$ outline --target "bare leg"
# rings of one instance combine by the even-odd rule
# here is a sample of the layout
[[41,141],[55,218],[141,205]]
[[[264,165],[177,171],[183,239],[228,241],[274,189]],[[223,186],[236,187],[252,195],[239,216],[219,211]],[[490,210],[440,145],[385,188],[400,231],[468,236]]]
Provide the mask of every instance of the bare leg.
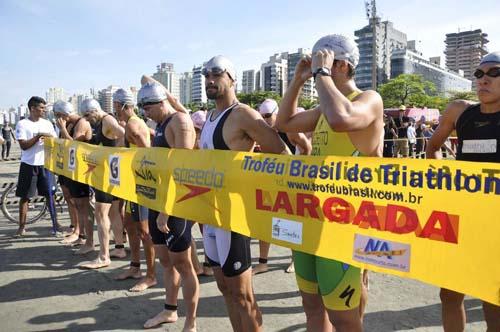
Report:
[[267,264],[268,256],[270,248],[270,243],[265,242],[261,240],[259,240],[259,249],[260,253],[259,258],[259,262],[253,269],[252,268],[254,276],[256,274],[263,273],[268,271],[268,266]]
[[23,236],[25,233],[26,222],[28,205],[29,199],[21,198],[19,202],[19,227],[15,235],[16,237]]
[[485,302],[483,302],[483,309],[485,318],[487,325],[487,332],[491,332],[500,331],[500,306]]
[[109,232],[110,224],[109,213],[111,206],[111,204],[96,202],[95,207],[95,214],[96,218],[99,241],[100,244],[99,255],[97,259],[91,262],[81,265],[81,267],[89,269],[97,269],[108,266],[112,263],[109,256]]
[[464,299],[464,295],[447,289],[442,288],[440,292],[440,296],[442,304],[442,313],[443,327],[444,331],[448,332],[463,331],[465,330],[466,319],[464,305],[463,303]]
[[330,321],[334,325],[337,332],[362,332],[362,324],[359,313],[360,309],[355,307],[354,309],[343,311],[327,310]]
[[226,278],[224,276],[221,268],[213,266],[212,270],[213,268],[214,275],[218,288],[221,292],[224,298],[226,304],[226,308],[229,316],[233,331],[243,331],[241,319],[239,312],[233,302],[233,298],[232,298],[230,290],[226,282]]
[[115,249],[110,251],[110,257],[122,258],[126,258],[126,252],[123,246],[124,243],[123,226],[122,218],[120,212],[120,200],[116,200],[112,202],[110,211],[109,215],[112,229],[115,241]]
[[360,301],[359,312],[361,321],[363,322],[364,314],[368,300],[368,270],[363,270],[363,272],[361,280],[361,292]]
[[78,219],[81,224],[83,223],[83,227],[84,227],[87,238],[85,244],[75,253],[80,255],[88,253],[94,251],[93,232],[93,221],[89,220],[89,197],[83,197],[81,198],[74,198],[75,203],[78,213]]
[[128,234],[131,253],[131,265],[129,269],[120,274],[115,277],[116,280],[124,280],[130,278],[138,279],[142,277],[140,269],[140,239],[136,229],[135,223],[129,213],[125,213],[124,222],[125,229],[126,229]]
[[146,257],[147,270],[145,278],[141,279],[138,283],[131,288],[130,291],[135,292],[139,292],[143,291],[148,288],[153,286],[157,283],[156,279],[155,268],[155,255],[153,243],[149,233],[148,220],[143,220],[145,221],[135,222],[136,230],[143,245],[144,252]]
[[318,294],[312,294],[306,293],[301,291],[302,302],[306,317],[306,324],[308,332],[333,332],[333,327],[329,320],[327,312],[323,304],[322,297]]

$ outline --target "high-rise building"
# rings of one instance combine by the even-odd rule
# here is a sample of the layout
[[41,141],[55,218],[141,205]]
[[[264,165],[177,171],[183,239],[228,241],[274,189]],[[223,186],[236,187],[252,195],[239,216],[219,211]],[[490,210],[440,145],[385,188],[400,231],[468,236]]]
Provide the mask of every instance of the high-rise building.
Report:
[[165,86],[170,93],[177,98],[180,98],[179,91],[179,81],[174,70],[174,65],[171,63],[166,63],[164,62],[157,66],[157,71],[153,74],[153,78]]
[[256,90],[255,79],[255,70],[251,69],[252,70],[247,70],[243,71],[242,78],[242,88],[241,92],[244,93],[251,93],[255,91]]
[[117,86],[110,85],[105,89],[99,91],[98,94],[98,100],[104,112],[111,113],[113,112],[113,99],[112,99],[114,92],[120,88]]
[[207,102],[207,99],[205,87],[205,77],[201,74],[203,67],[206,65],[204,64],[200,66],[194,66],[192,72],[192,83],[191,98],[191,102],[200,104],[203,103],[203,104]]
[[60,100],[66,100],[66,97],[63,88],[51,87],[46,93],[46,101],[48,104],[52,104],[57,101]]
[[258,70],[255,75],[255,89],[256,91],[260,91],[262,90],[261,85],[261,72],[262,71]]
[[431,61],[424,58],[420,53],[406,49],[401,49],[399,50],[394,50],[391,57],[391,77],[394,78],[401,74],[417,74],[422,76],[425,80],[433,82],[436,87],[437,93],[447,97],[453,91],[471,91],[472,82],[464,77],[459,73],[446,69],[442,68]]
[[488,53],[486,45],[489,42],[487,33],[483,33],[481,29],[477,29],[470,31],[466,31],[455,33],[446,34],[446,47],[445,51],[446,61],[446,67],[451,70],[456,71],[463,70],[465,78],[472,80],[474,87],[475,85],[475,79],[472,74],[479,64],[482,57]]
[[[289,82],[293,79],[295,72],[295,68],[297,64],[303,56],[311,54],[311,50],[303,48],[299,48],[296,53],[290,53],[288,56],[288,65],[287,82]],[[306,81],[302,89],[301,93],[301,97],[309,100],[313,99],[316,95],[316,91],[314,88],[314,82],[313,78]]]
[[181,103],[185,105],[191,103],[192,88],[193,76],[192,72],[183,72],[179,77],[179,91],[180,97],[179,99]]
[[399,49],[403,49],[407,47],[407,39],[406,34],[394,28],[392,22],[388,21],[381,22],[380,18],[376,18],[375,29],[375,45],[373,45],[373,29],[372,25],[368,25],[359,30],[355,31],[356,40],[360,54],[360,60],[355,72],[355,80],[358,87],[363,90],[372,88],[372,74],[373,52],[373,47],[376,46],[377,78],[377,85],[385,83],[390,79],[391,65],[391,56],[393,51]]
[[282,53],[277,53],[270,57],[269,61],[261,65],[261,86],[262,90],[267,91],[271,91],[283,96],[283,95],[287,88],[288,80],[288,55],[287,51]]

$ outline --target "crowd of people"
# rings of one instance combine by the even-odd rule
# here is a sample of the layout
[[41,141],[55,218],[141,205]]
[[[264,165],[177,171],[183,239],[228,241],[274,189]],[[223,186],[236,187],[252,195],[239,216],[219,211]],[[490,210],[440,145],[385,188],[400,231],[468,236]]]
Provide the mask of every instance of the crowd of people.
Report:
[[[161,147],[181,149],[210,149],[285,154],[358,156],[371,157],[416,157],[441,158],[441,148],[454,129],[458,135],[457,160],[500,162],[500,52],[492,53],[484,57],[476,72],[479,104],[457,101],[449,105],[433,134],[422,119],[417,121],[407,117],[402,107],[398,119],[384,115],[382,97],[375,91],[358,89],[353,78],[359,58],[356,42],[342,35],[328,35],[316,41],[310,56],[304,56],[297,64],[294,75],[280,104],[273,100],[266,100],[255,110],[237,100],[235,88],[236,71],[230,60],[223,56],[215,56],[206,63],[202,71],[207,97],[215,102],[215,108],[209,111],[201,110],[192,114],[158,82],[143,75],[136,103],[130,91],[120,88],[113,96],[113,114],[105,113],[95,99],[86,99],[77,114],[70,103],[60,101],[54,104],[58,136],[51,123],[43,118],[47,104],[42,98],[32,97],[28,103],[30,117],[19,122],[16,128],[16,137],[23,151],[16,194],[21,198],[18,237],[25,233],[27,201],[36,194],[49,196],[46,171],[43,167],[43,137],[55,137],[111,147]],[[209,225],[201,225],[205,263],[199,263],[191,232],[194,221],[152,210],[133,202],[123,201],[112,195],[60,175],[58,179],[68,206],[72,227],[60,243],[79,247],[77,254],[85,255],[94,251],[94,220],[89,217],[90,196],[93,191],[99,246],[99,253],[93,261],[80,263],[81,268],[96,269],[109,267],[112,258],[126,258],[125,243],[130,247],[130,266],[116,276],[117,280],[138,279],[130,291],[140,292],[157,284],[155,265],[156,258],[160,260],[165,290],[165,304],[157,315],[145,321],[144,328],[176,322],[178,293],[181,287],[186,308],[184,331],[196,331],[196,314],[200,291],[198,274],[213,275],[225,302],[229,319],[234,331],[262,331],[263,318],[253,292],[252,274],[266,272],[270,244],[260,241],[259,264],[252,268],[249,237]],[[292,251],[292,263],[286,270],[295,273],[303,304],[308,331],[362,331],[362,319],[368,296],[368,273],[346,263],[298,251]],[[463,295],[450,290],[441,289],[443,324],[446,331],[463,331],[465,324]],[[298,102],[302,87],[313,76],[320,104],[309,110],[299,109]],[[500,331],[500,307],[484,302],[484,312],[489,331]],[[488,146],[476,152],[468,141],[477,139],[489,141]],[[146,118],[156,124],[152,130],[136,113],[136,105]],[[140,245],[144,250],[147,274],[142,275]],[[110,251],[110,232],[114,240],[114,248]],[[491,140],[496,140],[496,147],[490,147]],[[482,126],[475,126],[475,121],[482,121]]]

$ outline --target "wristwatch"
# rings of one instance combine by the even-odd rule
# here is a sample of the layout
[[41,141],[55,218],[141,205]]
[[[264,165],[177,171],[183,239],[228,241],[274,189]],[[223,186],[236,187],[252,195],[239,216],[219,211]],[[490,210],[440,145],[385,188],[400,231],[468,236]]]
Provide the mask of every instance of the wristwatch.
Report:
[[331,74],[331,70],[327,67],[318,67],[320,68],[316,68],[313,73],[313,78],[315,79],[318,74],[322,76],[330,76]]

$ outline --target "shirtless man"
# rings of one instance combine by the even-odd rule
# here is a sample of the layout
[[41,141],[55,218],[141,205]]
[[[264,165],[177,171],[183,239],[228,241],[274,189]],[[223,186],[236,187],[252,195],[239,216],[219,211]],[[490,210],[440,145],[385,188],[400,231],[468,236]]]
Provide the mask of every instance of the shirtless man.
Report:
[[[383,148],[383,105],[381,97],[374,91],[360,91],[356,86],[354,80],[354,71],[359,59],[359,53],[355,41],[340,35],[329,35],[322,38],[314,45],[312,58],[306,55],[296,66],[294,78],[290,83],[281,103],[276,125],[281,132],[310,132],[327,134],[328,140],[317,140],[313,134],[313,155],[336,155],[353,156],[360,155],[381,157]],[[338,331],[362,331],[360,297],[362,290],[360,269],[338,261],[296,251],[294,257],[296,277],[301,294],[306,315],[308,331],[332,331],[332,323]],[[316,108],[298,113],[296,109],[301,88],[312,75],[315,79],[320,105]],[[346,288],[338,286],[346,283],[355,291],[350,297],[338,297]]]
[[[454,101],[448,105],[435,132],[429,140],[426,151],[426,157],[432,159],[442,159],[441,149],[452,132],[456,129],[458,141],[456,160],[461,160],[475,162],[487,162],[500,163],[500,52],[492,52],[482,59],[479,66],[473,74],[476,78],[479,103],[474,103],[462,100]],[[442,305],[442,316],[444,331],[449,332],[464,331],[466,320],[464,305],[464,294],[442,288],[440,294]],[[500,306],[489,303],[483,301],[483,310],[488,332],[500,331]]]
[[[84,229],[85,233],[86,239],[76,233],[65,239],[67,243],[74,239],[74,244],[84,243],[75,254],[82,255],[94,251],[93,230],[93,221],[89,217],[89,210],[90,206],[89,199],[90,189],[89,185],[69,179],[64,179],[65,184],[68,188],[77,212],[77,219],[80,230]],[[81,117],[77,114],[72,114],[67,117],[58,117],[57,124],[60,130],[60,137],[65,139],[83,142],[89,142],[92,137],[92,129],[90,124],[84,117],[94,109],[100,109],[99,103],[94,99],[86,99],[82,101],[81,110]],[[66,122],[68,121],[74,125],[68,133]]]
[[[152,286],[156,285],[155,264],[155,253],[148,226],[148,208],[132,202],[126,202],[124,225],[128,235],[131,254],[131,259],[130,268],[117,276],[115,280],[124,280],[129,278],[140,279],[138,283],[129,290],[135,292],[140,292]],[[125,147],[150,147],[150,131],[144,121],[135,114],[133,101],[122,103],[114,101],[113,106],[119,120],[125,122]],[[140,268],[140,245],[142,241],[146,258],[147,270],[145,278],[142,278],[142,274]]]
[[[176,216],[168,215],[149,209],[149,228],[156,252],[164,269],[164,279],[166,298],[163,310],[144,324],[144,328],[149,328],[165,323],[175,322],[177,318],[177,296],[181,281],[182,283],[184,301],[186,304],[186,318],[183,331],[196,331],[196,312],[199,295],[199,284],[196,273],[191,260],[191,230],[193,222]],[[157,123],[152,146],[159,147],[185,149],[193,149],[195,141],[195,131],[189,115],[183,112],[176,111],[167,100],[166,90],[160,85],[156,83],[147,83],[140,90],[138,94],[138,104],[144,111],[146,116]]]
[[[110,265],[111,261],[110,257],[123,258],[127,256],[123,244],[123,227],[120,214],[120,199],[110,194],[94,188],[95,198],[95,214],[100,245],[98,258],[93,261],[87,263],[81,264],[81,268],[92,269],[99,269]],[[118,140],[124,136],[124,129],[113,116],[101,110],[94,110],[88,113],[86,117],[94,128],[95,136],[93,144],[109,147],[116,147]],[[133,97],[131,93],[119,88],[113,95],[113,101],[122,105],[128,103],[133,104]],[[109,236],[110,226],[113,230],[115,245],[115,249],[109,252]]]
[[[205,85],[208,98],[215,101],[216,108],[208,113],[207,118],[200,137],[200,149],[213,149],[243,151],[253,151],[256,142],[260,145],[262,152],[271,153],[288,153],[288,150],[276,131],[271,128],[255,110],[244,104],[240,104],[236,98],[235,83],[235,70],[231,62],[223,56],[216,56],[208,61],[202,72],[205,77]],[[208,225],[204,225],[203,234],[205,251],[213,270],[218,287],[224,297],[232,326],[234,331],[260,331],[262,327],[262,318],[253,293],[250,248],[250,238],[240,234]]]

